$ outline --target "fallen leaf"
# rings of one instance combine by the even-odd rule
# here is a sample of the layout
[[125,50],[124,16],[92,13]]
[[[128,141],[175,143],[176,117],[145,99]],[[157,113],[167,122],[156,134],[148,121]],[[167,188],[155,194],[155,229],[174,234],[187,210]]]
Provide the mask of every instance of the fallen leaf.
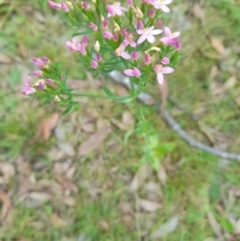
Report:
[[225,48],[220,40],[216,37],[209,36],[212,47],[221,55],[223,55],[223,54],[225,50]]
[[108,222],[104,220],[100,220],[102,221],[99,221],[99,225],[102,230],[106,232],[107,231],[109,230],[110,226]]
[[133,191],[137,191],[140,186],[144,183],[146,179],[151,173],[151,169],[148,165],[144,165],[142,166],[141,166],[135,175],[130,185],[131,190]]
[[132,213],[132,207],[130,202],[122,202],[119,204],[119,208],[123,214],[127,214]]
[[0,163],[0,172],[1,174],[0,179],[0,183],[7,184],[9,183],[11,179],[15,174],[15,169],[13,165],[9,163]]
[[236,234],[240,234],[240,219],[238,219],[235,224],[234,227],[234,231]]
[[0,215],[1,222],[5,222],[7,223],[11,222],[12,205],[12,202],[10,197],[7,193],[0,189],[0,200],[2,203],[2,208],[1,217]]
[[75,206],[76,204],[76,199],[70,196],[66,197],[63,197],[62,202],[63,200],[63,203],[69,206]]
[[205,241],[218,241],[213,237],[209,237],[205,239],[203,240]]
[[108,135],[111,131],[111,130],[110,126],[103,126],[87,140],[80,145],[78,152],[78,157],[80,157],[88,154],[98,147],[100,143],[104,142],[103,141]]
[[44,192],[37,192],[33,191],[35,192],[30,192],[29,195],[30,198],[40,202],[42,203],[43,202],[50,200],[52,196],[51,195],[50,193]]
[[234,75],[230,77],[223,85],[223,89],[227,90],[231,89],[236,85],[237,81],[236,75],[235,77]]
[[158,228],[158,230],[153,233],[153,238],[161,238],[175,231],[177,227],[179,222],[179,218],[178,217],[174,217],[170,219],[165,223],[163,224]]
[[140,206],[142,210],[149,212],[154,212],[159,209],[163,207],[162,206],[160,203],[154,202],[149,200],[139,199],[139,206]]
[[204,24],[205,16],[204,10],[200,4],[199,3],[195,3],[193,6],[192,11],[195,17],[201,20],[201,23]]
[[58,182],[60,183],[63,188],[63,189],[68,190],[72,192],[77,193],[78,191],[78,187],[68,179],[65,177],[59,175],[56,177]]
[[59,149],[63,152],[68,156],[73,156],[75,155],[75,151],[73,145],[69,143],[64,142],[66,143],[59,142],[58,145]]
[[165,185],[167,181],[167,174],[165,168],[162,164],[159,164],[159,169],[157,175],[162,185]]
[[7,64],[8,64],[12,63],[12,59],[8,56],[4,54],[0,53],[0,63]]
[[49,218],[50,221],[53,226],[53,227],[60,228],[58,227],[63,227],[67,225],[68,224],[55,213],[53,213]]
[[95,130],[95,125],[92,123],[85,123],[83,124],[82,124],[81,128],[84,132],[89,133],[93,133]]
[[207,213],[208,221],[212,229],[216,236],[221,237],[222,235],[222,231],[221,227],[215,218],[213,214],[209,211]]
[[52,133],[52,131],[55,127],[56,126],[59,119],[59,115],[58,113],[54,113],[45,120],[43,121],[42,122],[39,127],[39,131],[38,132],[40,137],[44,140],[48,140],[50,137]]
[[134,120],[132,113],[128,111],[125,111],[122,116],[122,123],[125,125],[126,129],[127,130],[132,129],[134,126],[135,121]]

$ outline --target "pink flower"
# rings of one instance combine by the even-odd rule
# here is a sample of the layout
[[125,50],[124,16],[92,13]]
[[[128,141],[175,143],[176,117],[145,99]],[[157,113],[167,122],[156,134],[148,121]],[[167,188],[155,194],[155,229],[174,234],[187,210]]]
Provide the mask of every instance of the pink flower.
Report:
[[109,31],[104,31],[103,34],[104,38],[108,39],[112,39],[113,38],[113,34]]
[[129,7],[133,6],[133,0],[127,0],[128,5]]
[[90,7],[88,3],[84,1],[81,2],[83,3],[81,3],[83,8],[86,10],[88,10]]
[[110,4],[106,6],[106,9],[108,13],[107,17],[115,16],[116,15],[121,16],[123,13],[123,11],[127,11],[127,9],[123,7],[121,7],[121,3],[119,2],[114,2],[111,6]]
[[164,29],[165,37],[161,38],[160,41],[164,43],[166,45],[170,45],[174,46],[178,49],[182,48],[181,47],[181,44],[179,40],[178,39],[179,35],[180,37],[180,32],[171,33],[171,31],[168,27],[164,27]]
[[61,9],[62,8],[61,3],[56,3],[53,1],[49,0],[48,3],[49,6],[54,9]]
[[172,67],[164,67],[160,64],[156,64],[153,69],[157,75],[157,79],[160,85],[163,84],[164,80],[164,74],[169,74],[175,71]]
[[101,18],[102,25],[104,30],[107,30],[108,28],[108,22],[106,18],[102,17]]
[[149,10],[149,16],[150,18],[154,18],[155,14],[155,10],[152,8],[150,9]]
[[50,84],[53,84],[54,83],[53,79],[48,78],[44,80],[46,81],[46,82]]
[[93,31],[97,31],[98,29],[98,28],[94,23],[90,22],[89,23],[89,27],[92,28]]
[[35,58],[32,58],[33,63],[38,66],[38,67],[43,68],[46,66],[47,65],[45,64],[50,62],[48,58],[47,57],[37,58],[33,57]]
[[68,8],[67,4],[63,3],[61,3],[61,9],[65,12],[69,12],[69,6]]
[[166,5],[170,4],[173,0],[157,0],[153,1],[151,0],[150,4],[151,3],[156,9],[161,9],[163,12],[168,13],[170,12],[170,10]]
[[133,35],[132,34],[127,32],[125,35],[124,44],[126,46],[130,45],[131,47],[135,48],[136,47],[136,43],[133,39]]
[[132,68],[134,69],[127,69],[123,71],[126,75],[133,77],[136,77],[137,78],[141,76],[141,73],[139,69],[135,67]]
[[73,52],[77,51],[78,49],[78,42],[76,38],[74,38],[76,37],[72,38],[72,42],[70,41],[66,41],[66,44],[70,51]]
[[131,55],[124,51],[126,46],[121,44],[120,47],[115,50],[115,55],[121,57],[125,59],[131,59]]
[[164,57],[161,59],[161,63],[165,65],[169,64],[169,62],[170,62],[168,57]]
[[138,52],[134,51],[131,55],[131,56],[133,60],[137,60],[139,57],[139,56]]
[[91,63],[91,67],[95,69],[98,67],[98,62],[96,60],[92,60]]
[[143,43],[147,38],[148,42],[153,43],[155,42],[155,37],[152,35],[157,35],[162,33],[164,31],[159,29],[155,30],[154,31],[154,26],[151,26],[153,27],[141,29],[137,30],[137,32],[140,36],[141,35],[137,42],[137,44],[140,44]]
[[84,44],[79,43],[77,47],[77,50],[84,56],[87,54],[86,49]]
[[36,92],[36,89],[32,87],[31,86],[30,84],[31,78],[28,76],[25,82],[24,89],[22,93],[24,95],[28,95],[33,93]]
[[84,46],[87,46],[88,41],[87,36],[84,35],[81,42]]
[[118,34],[114,34],[113,36],[113,40],[116,42],[118,42],[119,38]]
[[137,29],[143,29],[144,27],[143,22],[140,20],[138,20],[137,23]]
[[149,65],[151,62],[151,58],[149,54],[147,53],[145,53],[144,57],[144,61],[145,65]]
[[160,18],[158,21],[157,19],[156,25],[157,27],[161,27],[163,22]]
[[102,61],[102,56],[99,54],[97,54],[96,57],[97,61],[100,62]]
[[41,70],[37,70],[33,72],[34,77],[35,76],[39,76],[42,75],[42,71]]

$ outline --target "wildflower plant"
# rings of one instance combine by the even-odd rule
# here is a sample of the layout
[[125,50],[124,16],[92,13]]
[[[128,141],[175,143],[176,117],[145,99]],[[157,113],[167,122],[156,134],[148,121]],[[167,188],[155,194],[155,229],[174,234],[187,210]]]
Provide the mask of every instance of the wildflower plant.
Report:
[[[66,47],[76,58],[77,62],[80,62],[84,68],[94,76],[103,75],[105,78],[111,72],[116,70],[121,71],[130,78],[132,84],[132,88],[128,96],[122,97],[118,97],[105,86],[103,88],[107,98],[113,99],[118,102],[127,102],[137,97],[148,83],[156,83],[163,84],[165,74],[173,73],[180,58],[180,54],[181,44],[179,40],[180,31],[172,33],[168,26],[163,26],[162,15],[171,13],[169,6],[173,0],[130,0],[118,2],[114,2],[105,0],[97,0],[87,1],[75,0],[58,3],[54,1],[48,0],[49,7],[58,11],[62,19],[72,26],[76,27],[80,30],[73,34],[73,39],[66,41]],[[62,69],[60,63],[54,63],[44,56],[43,58],[33,58],[33,62],[40,68],[32,74],[39,80],[34,84],[30,84],[30,77],[27,78],[23,94],[30,96],[38,96],[46,102],[57,100],[59,104],[67,107],[65,112],[69,111],[73,103],[74,96],[87,96],[83,94],[76,93],[67,86],[67,81],[66,74],[62,73]]]

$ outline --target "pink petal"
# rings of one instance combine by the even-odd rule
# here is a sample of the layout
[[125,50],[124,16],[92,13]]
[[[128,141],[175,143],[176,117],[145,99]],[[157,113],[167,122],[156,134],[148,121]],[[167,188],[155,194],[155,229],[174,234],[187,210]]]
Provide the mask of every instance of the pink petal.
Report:
[[137,33],[142,35],[143,34],[145,33],[145,30],[141,29],[139,29],[138,28]]
[[130,76],[134,76],[134,71],[131,69],[127,69],[123,71],[126,75]]
[[137,43],[138,45],[145,41],[147,37],[146,35],[142,35],[138,40]]
[[175,69],[171,67],[162,67],[162,71],[160,71],[164,74],[167,74],[172,73],[176,70]]
[[168,13],[170,12],[170,9],[166,6],[161,6],[160,8],[163,12]]
[[172,35],[176,38],[180,36],[180,32],[178,31],[179,32],[176,32]]
[[155,41],[155,37],[153,35],[149,35],[148,37],[147,35],[147,39],[150,43],[154,43]]
[[159,84],[162,85],[164,81],[164,77],[162,73],[158,73],[157,75],[157,79]]
[[162,2],[164,3],[163,4],[167,5],[168,4],[172,3],[173,0],[166,0]]
[[168,27],[164,27],[164,32],[166,36],[166,37],[170,37],[171,35],[171,31]]
[[128,53],[124,52],[122,52],[121,55],[122,58],[127,59],[131,59],[131,57]]
[[160,34],[164,31],[162,30],[158,29],[160,30],[155,30],[151,31],[151,34],[156,35]]

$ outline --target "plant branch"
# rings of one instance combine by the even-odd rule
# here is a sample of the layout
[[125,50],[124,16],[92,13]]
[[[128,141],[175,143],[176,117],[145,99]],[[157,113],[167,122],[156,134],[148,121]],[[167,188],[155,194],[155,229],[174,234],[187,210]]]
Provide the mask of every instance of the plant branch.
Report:
[[[185,130],[183,130],[179,123],[172,117],[170,113],[162,109],[159,103],[154,100],[152,96],[144,92],[143,92],[139,94],[138,99],[145,104],[150,105],[148,104],[152,104],[155,106],[159,113],[168,125],[185,141],[191,146],[211,154],[225,159],[236,160],[240,161],[240,154],[234,153],[225,152],[209,146],[196,140],[189,135]],[[128,88],[132,87],[131,86],[129,78],[126,76],[117,71],[112,71],[114,72],[109,73],[109,77],[117,83],[123,85]]]

